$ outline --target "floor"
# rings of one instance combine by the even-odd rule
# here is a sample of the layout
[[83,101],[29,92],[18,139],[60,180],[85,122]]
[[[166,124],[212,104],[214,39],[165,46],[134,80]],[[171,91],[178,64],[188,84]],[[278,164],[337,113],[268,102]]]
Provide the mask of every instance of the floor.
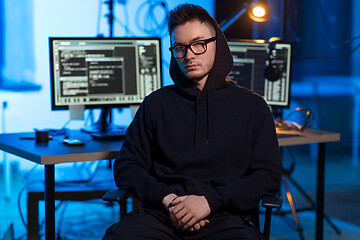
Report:
[[[360,189],[360,168],[354,168],[351,164],[351,156],[348,151],[346,152],[330,149],[327,153],[325,175],[325,213],[331,220],[331,221],[342,234],[339,234],[324,220],[324,239],[329,240],[339,240],[360,239],[360,218],[358,214],[360,211],[360,193],[349,197],[350,201],[343,197],[351,193],[357,193]],[[290,155],[293,155],[296,164],[294,170],[290,176],[301,186],[312,199],[315,199],[316,187],[316,161],[307,155],[300,154],[305,149],[297,149],[297,152],[289,152],[292,148],[284,149],[284,167],[290,166],[291,159]],[[292,213],[285,216],[279,216],[275,215],[272,219],[272,239],[302,239],[299,231],[296,230],[296,226]],[[314,211],[298,212],[299,221],[301,225],[304,239],[315,239],[315,215]],[[287,178],[286,178],[288,184],[296,207],[307,207],[311,205]],[[288,202],[284,194],[284,205],[281,210],[290,210]],[[285,194],[284,184],[281,191]]]
[[[333,195],[340,196],[345,195],[346,191],[351,193],[360,189],[360,169],[351,167],[351,157],[348,151],[333,151],[330,146],[327,150],[325,181],[326,192],[325,199],[325,209],[332,221],[341,232],[340,236],[325,221],[324,226],[324,240],[335,240],[360,239],[360,218],[355,213],[360,211],[359,197],[352,201],[350,209],[345,200],[335,201]],[[57,210],[56,217],[57,239],[100,239],[107,228],[118,219],[118,207],[106,205],[100,200],[84,202],[61,202]],[[4,193],[3,173],[0,169],[0,240],[9,226],[13,222],[16,239],[26,239],[26,227],[21,218],[20,208],[26,222],[26,196],[24,176],[26,173],[18,171],[13,164],[11,198],[6,200]],[[284,149],[284,167],[289,168],[294,161],[295,166],[291,175],[305,190],[313,199],[315,192],[316,161],[311,158],[311,150],[302,148]],[[272,239],[301,239],[299,232],[295,228],[295,223],[291,214],[283,216],[274,215],[272,219],[272,227],[271,231]],[[315,239],[315,216],[314,211],[305,211],[297,213],[302,228],[303,238],[308,240]],[[296,207],[308,204],[299,191],[288,181]],[[40,202],[40,222],[44,215],[43,209],[44,205]],[[290,209],[284,194],[284,203],[283,210]],[[44,229],[43,224],[40,231],[43,240]],[[283,186],[281,192],[285,191]]]

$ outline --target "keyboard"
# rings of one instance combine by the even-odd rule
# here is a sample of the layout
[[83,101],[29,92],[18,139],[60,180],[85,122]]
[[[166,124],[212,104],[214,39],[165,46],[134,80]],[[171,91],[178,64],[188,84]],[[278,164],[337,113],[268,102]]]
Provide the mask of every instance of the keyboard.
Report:
[[124,130],[110,131],[104,132],[92,133],[91,132],[91,136],[96,139],[124,139],[125,137],[126,129],[122,129]]

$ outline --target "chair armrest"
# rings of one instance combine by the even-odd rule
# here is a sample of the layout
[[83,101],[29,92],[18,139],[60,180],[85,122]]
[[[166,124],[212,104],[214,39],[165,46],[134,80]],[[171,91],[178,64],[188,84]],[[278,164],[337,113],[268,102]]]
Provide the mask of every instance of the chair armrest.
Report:
[[[102,200],[107,201],[113,202],[117,202],[119,204],[120,210],[120,220],[127,214],[128,210],[127,203],[127,199],[130,197],[132,197],[127,191],[119,189],[112,189],[105,193],[103,197],[102,196]],[[136,208],[139,206],[139,202],[137,201],[134,203],[133,201],[133,207],[137,207]]]
[[264,228],[263,233],[265,237],[265,239],[270,239],[271,218],[273,208],[275,208],[280,209],[283,201],[282,198],[274,196],[264,196],[262,199],[262,204],[261,204],[266,210],[265,215]]
[[105,194],[102,198],[102,200],[107,201],[115,202],[113,201],[115,201],[119,203],[126,202],[129,195],[128,192],[125,191],[120,189],[112,189],[105,193]]
[[273,196],[264,196],[262,199],[262,207],[267,208],[275,208],[280,209],[282,205],[283,201],[283,199],[279,197]]

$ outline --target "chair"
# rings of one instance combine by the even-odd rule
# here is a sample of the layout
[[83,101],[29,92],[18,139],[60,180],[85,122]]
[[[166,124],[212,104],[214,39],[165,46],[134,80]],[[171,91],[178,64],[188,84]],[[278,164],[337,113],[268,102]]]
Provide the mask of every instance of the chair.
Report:
[[[120,189],[114,189],[109,191],[104,195],[102,199],[105,201],[116,202],[119,204],[120,208],[120,219],[121,221],[122,217],[126,215],[127,211],[127,202],[128,198],[132,198],[133,200],[133,208],[135,209],[139,207],[140,205],[139,201],[136,198],[125,191]],[[266,239],[270,239],[270,236],[271,218],[273,208],[280,209],[282,205],[282,199],[274,196],[265,196],[262,198],[261,205],[266,209],[265,213],[265,217],[263,233]]]

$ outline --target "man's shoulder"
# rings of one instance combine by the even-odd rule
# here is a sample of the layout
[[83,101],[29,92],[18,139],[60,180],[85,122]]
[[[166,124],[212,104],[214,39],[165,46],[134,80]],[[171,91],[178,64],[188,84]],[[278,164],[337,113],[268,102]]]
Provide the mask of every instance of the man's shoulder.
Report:
[[248,109],[265,109],[269,108],[267,103],[263,97],[257,93],[245,87],[244,87],[234,84],[231,88],[231,94],[227,95],[228,99],[232,102],[232,106],[237,107],[244,107]]
[[174,93],[175,89],[175,86],[173,85],[167,85],[149,94],[146,98],[147,101],[156,101],[163,100],[167,97]]
[[264,98],[262,96],[255,92],[245,87],[234,84],[235,85],[231,88],[234,90],[235,94],[239,96],[239,97],[246,98],[250,98],[248,99],[252,100],[264,101]]

